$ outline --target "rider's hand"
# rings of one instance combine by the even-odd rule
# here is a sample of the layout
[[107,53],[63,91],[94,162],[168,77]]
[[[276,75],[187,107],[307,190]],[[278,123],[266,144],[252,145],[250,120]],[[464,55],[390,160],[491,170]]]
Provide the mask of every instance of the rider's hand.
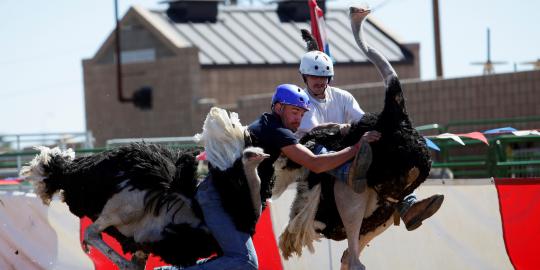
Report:
[[344,136],[347,134],[348,134],[349,130],[350,130],[351,124],[339,124],[340,133],[343,137]]
[[371,143],[379,140],[381,136],[381,133],[377,131],[369,131],[365,133],[364,134],[361,138],[359,142],[359,143],[368,142],[366,143]]
[[339,128],[340,134],[341,136],[345,136],[349,131],[351,126],[350,124],[346,124],[328,123],[323,123],[325,124],[321,124],[313,128],[312,131],[320,129],[326,129]]
[[357,152],[360,149],[361,145],[365,143],[369,143],[377,141],[380,139],[381,135],[379,132],[375,131],[369,131],[365,133],[364,134],[358,142],[354,145],[354,150],[355,148]]

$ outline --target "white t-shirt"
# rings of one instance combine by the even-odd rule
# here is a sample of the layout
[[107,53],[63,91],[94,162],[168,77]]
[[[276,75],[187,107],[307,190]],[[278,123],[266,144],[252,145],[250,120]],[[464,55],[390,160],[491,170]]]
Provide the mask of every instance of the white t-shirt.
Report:
[[305,90],[310,97],[309,111],[306,112],[303,117],[300,126],[295,135],[300,138],[310,131],[314,127],[326,123],[350,123],[354,121],[358,121],[364,115],[364,111],[360,107],[358,103],[350,93],[344,90],[329,86],[325,91],[325,99],[318,99],[312,96],[306,88]]

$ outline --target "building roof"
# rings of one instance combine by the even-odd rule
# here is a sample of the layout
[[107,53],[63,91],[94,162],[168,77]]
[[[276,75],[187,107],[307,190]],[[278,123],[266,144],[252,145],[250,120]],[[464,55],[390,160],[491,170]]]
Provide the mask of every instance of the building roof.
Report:
[[[216,23],[205,22],[201,23],[188,22],[184,23],[176,23],[169,19],[164,11],[149,10],[134,8],[175,45],[179,47],[196,47],[200,50],[199,56],[201,65],[235,65],[258,64],[297,64],[301,55],[306,51],[305,42],[301,39],[300,29],[310,29],[309,22],[280,22],[274,6],[269,6],[253,8],[224,6],[220,6]],[[328,8],[325,17],[330,52],[336,63],[343,63],[366,62],[366,58],[359,50],[351,32],[347,8]],[[410,60],[412,54],[393,37],[372,21],[368,19],[364,27],[364,33],[369,44],[378,50],[392,62]]]

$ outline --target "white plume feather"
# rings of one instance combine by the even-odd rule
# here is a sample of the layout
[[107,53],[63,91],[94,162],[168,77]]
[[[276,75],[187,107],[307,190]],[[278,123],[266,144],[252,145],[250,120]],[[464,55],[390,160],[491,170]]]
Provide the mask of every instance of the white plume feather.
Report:
[[244,148],[244,132],[245,128],[241,124],[237,113],[233,112],[229,114],[226,110],[212,106],[205,120],[202,133],[194,136],[195,140],[204,146],[208,161],[214,166],[221,170],[225,170],[233,165],[234,161],[240,157]]

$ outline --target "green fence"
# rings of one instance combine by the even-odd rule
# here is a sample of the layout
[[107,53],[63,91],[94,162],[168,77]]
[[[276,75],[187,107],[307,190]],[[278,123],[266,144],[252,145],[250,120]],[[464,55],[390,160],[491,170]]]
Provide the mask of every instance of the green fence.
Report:
[[[31,151],[17,151],[5,153],[0,154],[0,178],[7,177],[13,177],[17,176],[22,166],[26,165],[40,152],[33,150]],[[98,153],[111,148],[119,146],[119,143],[118,145],[101,148],[92,148],[88,149],[82,148],[78,149],[74,149],[76,155],[80,155]],[[172,148],[179,149],[183,149],[196,147],[198,145],[191,143],[166,143],[167,146]]]
[[[517,136],[512,134],[496,134],[490,135],[486,134],[489,145],[475,139],[462,138],[465,146],[449,139],[430,138],[442,151],[432,151],[433,168],[450,168],[456,178],[501,177],[540,177],[540,135]],[[540,116],[529,117],[460,121],[451,122],[446,125],[435,124],[416,127],[421,133],[430,135],[451,132],[463,133],[473,131],[469,129],[482,130],[509,126],[528,129],[540,127]]]
[[[430,138],[442,151],[432,151],[433,168],[447,168],[451,170],[455,178],[506,177],[540,177],[540,135],[517,136],[509,134],[497,134],[493,135],[486,135],[489,145],[475,139],[462,138],[466,146],[449,139]],[[445,125],[435,124],[416,127],[424,135],[433,135],[467,129],[469,133],[473,129],[481,131],[507,125],[522,129],[540,128],[540,116],[528,117],[451,122]],[[0,154],[0,177],[11,176],[16,176],[21,167],[30,161],[38,152],[34,151],[21,151]],[[153,141],[149,143],[162,143],[175,148],[187,148],[197,146],[191,142],[182,140],[175,143],[174,140],[162,138],[158,141]],[[118,145],[105,148],[75,149],[76,154],[96,153]],[[120,141],[116,142],[120,146]]]

